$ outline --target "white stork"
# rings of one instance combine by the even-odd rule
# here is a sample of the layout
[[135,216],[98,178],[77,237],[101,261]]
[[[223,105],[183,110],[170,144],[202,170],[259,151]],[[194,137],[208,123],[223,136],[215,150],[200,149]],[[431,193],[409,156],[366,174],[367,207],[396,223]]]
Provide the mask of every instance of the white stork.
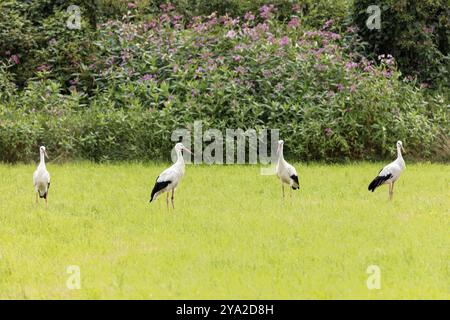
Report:
[[368,187],[368,190],[374,192],[377,187],[384,184],[389,184],[389,199],[392,200],[393,196],[394,184],[399,178],[402,172],[406,167],[404,159],[403,159],[401,151],[404,151],[403,146],[401,141],[397,141],[397,159],[386,166],[381,170],[376,178],[372,181]]
[[45,157],[49,158],[48,157],[45,146],[40,146],[40,162],[36,170],[33,175],[33,182],[36,193],[36,204],[38,204],[38,196],[45,199],[46,207],[48,207],[48,195],[50,184],[50,175],[46,168],[45,161]]
[[157,177],[156,182],[151,193],[150,203],[151,202],[156,199],[158,195],[167,192],[167,196],[166,201],[167,206],[169,209],[169,194],[172,190],[171,200],[173,209],[174,209],[174,192],[176,188],[180,182],[184,174],[185,170],[185,165],[182,153],[183,149],[184,150],[191,154],[193,153],[188,149],[181,143],[177,143],[175,146],[177,156],[177,160],[172,166],[165,170]]
[[297,173],[294,167],[284,160],[283,151],[284,141],[279,139],[278,143],[278,147],[277,151],[278,157],[278,162],[276,168],[276,173],[281,181],[283,199],[285,195],[284,192],[284,184],[288,184],[293,190],[299,189],[299,182]]

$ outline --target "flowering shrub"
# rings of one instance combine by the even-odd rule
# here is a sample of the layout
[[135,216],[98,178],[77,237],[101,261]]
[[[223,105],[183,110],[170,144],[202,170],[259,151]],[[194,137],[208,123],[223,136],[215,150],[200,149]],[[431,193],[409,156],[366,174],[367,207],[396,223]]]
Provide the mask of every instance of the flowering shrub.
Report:
[[[161,13],[138,21],[133,20],[134,4],[123,19],[106,21],[99,26],[95,40],[90,44],[88,54],[79,57],[79,70],[75,72],[54,71],[62,64],[44,53],[36,73],[37,80],[29,81],[25,89],[14,95],[0,95],[0,160],[13,161],[29,159],[36,145],[45,144],[62,158],[82,157],[99,161],[104,160],[169,158],[171,131],[181,127],[190,128],[195,120],[202,120],[204,129],[242,128],[246,129],[279,128],[287,146],[287,156],[296,160],[317,160],[376,159],[392,155],[392,144],[400,138],[418,158],[429,158],[437,148],[438,137],[448,135],[448,121],[445,110],[447,101],[440,97],[429,99],[411,82],[401,81],[394,57],[380,55],[376,61],[369,61],[351,50],[357,37],[353,27],[339,33],[333,20],[328,20],[317,29],[305,27],[294,6],[290,19],[286,23],[278,21],[275,6],[265,5],[240,17],[222,16],[214,13],[189,19],[171,6],[161,7]],[[0,72],[0,86],[11,86],[8,71]]]

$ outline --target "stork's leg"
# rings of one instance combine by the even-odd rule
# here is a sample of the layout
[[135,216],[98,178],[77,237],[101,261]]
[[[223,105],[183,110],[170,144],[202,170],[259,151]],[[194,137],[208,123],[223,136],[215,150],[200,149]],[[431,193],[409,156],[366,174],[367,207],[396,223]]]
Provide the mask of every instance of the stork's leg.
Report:
[[171,199],[172,205],[173,210],[174,208],[174,191],[175,191],[173,188],[172,193]]
[[46,208],[48,208],[48,192],[45,198]]
[[290,190],[289,195],[291,199],[292,197],[292,186],[288,189]]
[[284,186],[283,182],[281,182],[282,192],[282,197],[284,200],[285,197]]
[[36,192],[36,205],[38,205],[38,192]]
[[393,198],[394,184],[396,182],[392,182],[390,189],[390,195],[389,193],[390,197],[390,200],[394,199]]
[[392,198],[392,183],[389,183],[389,200],[393,199]]
[[167,208],[168,210],[169,208],[169,192],[167,192],[166,202]]

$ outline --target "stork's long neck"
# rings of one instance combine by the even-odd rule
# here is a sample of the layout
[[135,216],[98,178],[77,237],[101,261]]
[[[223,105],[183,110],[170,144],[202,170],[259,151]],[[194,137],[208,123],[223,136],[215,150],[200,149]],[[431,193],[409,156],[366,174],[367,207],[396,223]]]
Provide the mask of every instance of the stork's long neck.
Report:
[[279,164],[283,162],[284,158],[283,151],[283,145],[280,145],[280,147],[278,157],[278,162]]
[[44,152],[41,151],[40,154],[40,166],[45,168],[45,156]]
[[397,160],[396,160],[399,165],[404,169],[406,166],[405,162],[402,156],[401,149],[401,147],[399,146],[397,146]]
[[399,146],[397,146],[397,159],[403,159],[401,151],[401,147]]
[[184,167],[185,164],[184,159],[182,153],[182,151],[180,150],[175,151],[177,152],[177,159],[176,164],[179,166]]

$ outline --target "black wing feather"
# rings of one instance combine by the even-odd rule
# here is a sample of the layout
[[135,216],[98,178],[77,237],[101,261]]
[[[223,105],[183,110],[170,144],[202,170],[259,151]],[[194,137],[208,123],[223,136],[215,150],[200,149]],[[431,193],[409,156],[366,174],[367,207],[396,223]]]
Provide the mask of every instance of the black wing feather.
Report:
[[383,184],[385,181],[389,180],[392,176],[392,174],[387,174],[389,175],[382,176],[378,176],[369,184],[368,189],[370,191],[374,192],[376,188]]
[[156,182],[153,188],[151,195],[150,201],[151,203],[156,193],[162,190],[168,186],[171,182],[172,181],[164,181],[160,182],[156,181]]

